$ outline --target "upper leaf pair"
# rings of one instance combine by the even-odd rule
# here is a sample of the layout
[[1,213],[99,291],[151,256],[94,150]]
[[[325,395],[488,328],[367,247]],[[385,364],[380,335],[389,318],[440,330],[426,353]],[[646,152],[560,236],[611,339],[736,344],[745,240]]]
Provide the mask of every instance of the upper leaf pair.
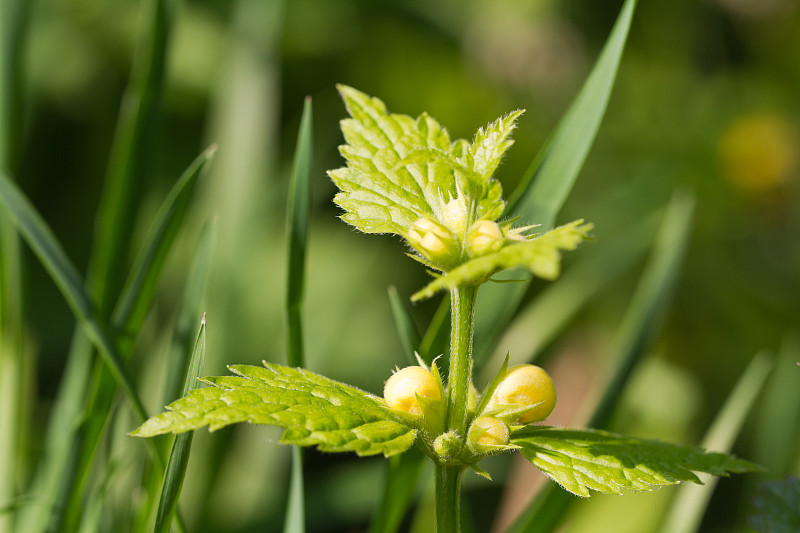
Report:
[[573,249],[592,227],[578,222],[558,229],[556,235],[526,236],[524,232],[534,226],[513,228],[511,223],[495,223],[505,209],[501,186],[493,176],[505,152],[513,143],[510,136],[522,111],[515,111],[478,130],[473,143],[462,140],[451,141],[446,129],[426,114],[414,118],[388,112],[384,103],[349,87],[338,86],[351,118],[341,121],[341,127],[347,144],[339,148],[348,166],[328,172],[340,191],[333,200],[346,211],[341,218],[365,233],[392,233],[402,236],[418,252],[413,257],[433,269],[446,274],[415,295],[415,299],[427,297],[442,289],[484,283],[497,271],[521,265],[528,267],[533,273],[549,279],[558,274],[561,249]]

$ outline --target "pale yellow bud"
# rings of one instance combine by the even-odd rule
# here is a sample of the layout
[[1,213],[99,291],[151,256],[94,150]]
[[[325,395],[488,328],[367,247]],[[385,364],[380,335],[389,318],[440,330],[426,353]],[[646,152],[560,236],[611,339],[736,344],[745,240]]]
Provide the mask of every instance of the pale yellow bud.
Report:
[[491,446],[504,445],[508,444],[509,438],[509,430],[506,424],[497,418],[490,416],[482,416],[475,419],[470,428],[468,435],[468,442],[471,447],[478,448],[481,446]]
[[422,412],[416,396],[428,398],[434,400],[441,400],[441,394],[440,385],[428,369],[418,366],[411,366],[402,369],[392,375],[386,382],[384,389],[384,398],[390,408],[395,410],[402,411],[418,416]]
[[490,251],[495,251],[501,247],[504,239],[502,231],[497,223],[487,220],[478,220],[471,226],[467,236],[467,246],[471,255],[478,256]]
[[423,217],[414,222],[408,231],[407,238],[410,244],[429,260],[439,265],[448,266],[458,259],[458,243],[455,237],[446,227],[431,219]]
[[556,402],[556,392],[551,377],[541,368],[534,365],[527,364],[513,367],[508,372],[495,391],[489,404],[490,408],[507,405],[514,406],[525,406],[543,402],[520,417],[517,422],[526,424],[546,419],[554,409]]

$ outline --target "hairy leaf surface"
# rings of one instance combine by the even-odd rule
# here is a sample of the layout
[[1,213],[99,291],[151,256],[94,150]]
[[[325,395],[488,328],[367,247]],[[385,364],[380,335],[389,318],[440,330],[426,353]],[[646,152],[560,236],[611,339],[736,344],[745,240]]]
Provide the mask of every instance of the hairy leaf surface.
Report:
[[475,201],[478,217],[494,220],[501,215],[505,207],[499,182],[491,178],[504,153],[512,143],[509,137],[522,110],[512,113],[479,130],[474,143],[461,140],[452,142],[446,129],[425,113],[415,119],[406,115],[389,113],[383,101],[341,84],[339,90],[351,118],[340,121],[347,144],[339,147],[348,166],[328,172],[339,190],[333,201],[346,211],[341,218],[365,233],[393,233],[404,236],[415,220],[425,216],[444,221],[443,210],[448,201],[463,193],[467,202]]
[[281,439],[283,443],[304,446],[316,445],[322,452],[355,452],[360,455],[372,455],[380,453],[389,456],[401,453],[412,445],[416,436],[416,430],[412,428],[386,406],[382,399],[356,388],[308,371],[264,362],[264,368],[246,365],[233,365],[228,368],[237,376],[208,377],[201,380],[211,386],[191,391],[188,395],[170,404],[165,412],[149,419],[131,435],[148,437],[166,433],[179,433],[196,429],[207,425],[211,431],[239,422],[273,425],[287,428]]
[[590,489],[598,492],[617,494],[633,491],[649,491],[662,486],[677,484],[682,481],[700,482],[694,471],[723,476],[728,474],[759,470],[757,465],[725,454],[706,452],[700,448],[674,445],[658,441],[641,439],[619,435],[598,430],[577,430],[546,427],[522,429],[513,436],[510,443],[520,446],[524,456],[566,490],[578,496],[589,497]]
[[507,245],[496,252],[470,260],[442,275],[412,296],[412,300],[418,300],[430,297],[440,290],[449,289],[459,286],[482,283],[492,275],[500,271],[519,266],[525,266],[535,275],[548,280],[556,279],[560,272],[561,250],[574,250],[582,240],[586,239],[592,225],[583,223],[583,220],[577,220],[526,241]]

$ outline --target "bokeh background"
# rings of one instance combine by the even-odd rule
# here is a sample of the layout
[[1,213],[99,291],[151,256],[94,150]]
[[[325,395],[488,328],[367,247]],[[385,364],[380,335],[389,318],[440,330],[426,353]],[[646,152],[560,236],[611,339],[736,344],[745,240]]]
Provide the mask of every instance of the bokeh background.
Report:
[[[310,369],[378,393],[393,367],[404,361],[385,290],[393,284],[405,299],[427,279],[397,238],[359,235],[337,219],[333,186],[324,171],[340,166],[338,121],[346,115],[334,85],[341,82],[382,98],[392,111],[414,115],[427,111],[458,137],[470,138],[480,126],[515,108],[525,108],[512,148],[497,174],[507,192],[512,190],[586,78],[622,5],[618,0],[420,0],[375,2],[370,0],[190,0],[179,4],[158,125],[152,136],[152,157],[138,187],[142,202],[131,250],[143,239],[158,206],[178,175],[203,148],[216,141],[219,155],[203,182],[188,225],[170,260],[134,358],[144,391],[157,388],[189,261],[202,223],[214,217],[218,230],[207,303],[208,331],[207,375],[225,373],[225,363],[284,362],[285,209],[290,164],[304,96],[313,97],[315,147],[312,180],[312,214],[305,315],[307,362]],[[640,0],[607,113],[581,175],[558,221],[584,218],[595,223],[595,240],[567,258],[566,269],[589,249],[603,246],[665,204],[677,188],[693,191],[697,200],[691,242],[670,308],[650,354],[636,372],[614,423],[617,430],[684,443],[697,443],[744,368],[756,352],[799,353],[800,322],[800,5],[794,0]],[[32,2],[23,58],[20,121],[12,174],[51,226],[75,263],[84,272],[93,238],[94,222],[122,94],[134,59],[146,0],[37,0]],[[289,449],[275,445],[279,431],[245,427],[197,434],[181,503],[191,531],[281,531],[289,468]],[[20,476],[32,470],[69,347],[75,320],[45,272],[27,251],[24,287],[32,373],[27,399],[31,433]],[[590,407],[610,339],[630,298],[641,263],[597,294],[548,351],[548,355],[568,354],[555,379],[571,414],[558,421],[580,425]],[[309,453],[306,474],[309,531],[364,531],[380,494],[383,460]],[[742,531],[756,481],[798,473],[797,396],[784,398],[786,417],[768,421],[786,430],[781,450],[758,445],[767,417],[757,405],[734,451],[773,468],[770,473],[721,482],[702,531]],[[565,531],[653,531],[671,495],[665,490],[652,495],[599,498],[574,506]],[[520,463],[504,459],[490,465],[494,484],[471,476],[464,486],[477,532],[491,530],[495,508],[509,509],[517,496],[507,489]],[[411,308],[418,325],[424,328],[439,302],[433,300]],[[404,526],[422,532],[430,530],[422,503]],[[780,372],[800,380],[800,370],[788,355]],[[569,387],[574,375],[585,387]]]

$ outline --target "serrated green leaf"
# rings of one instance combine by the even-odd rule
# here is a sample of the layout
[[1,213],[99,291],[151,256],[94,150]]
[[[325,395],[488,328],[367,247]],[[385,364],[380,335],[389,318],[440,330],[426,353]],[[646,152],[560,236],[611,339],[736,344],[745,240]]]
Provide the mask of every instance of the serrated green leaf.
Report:
[[286,428],[281,440],[286,444],[305,446],[316,445],[321,451],[330,452],[354,451],[359,455],[371,455],[382,453],[386,456],[402,453],[414,443],[417,432],[407,424],[384,404],[382,399],[356,388],[302,369],[296,369],[264,362],[264,368],[246,365],[236,365],[228,367],[236,376],[209,377],[202,380],[212,387],[193,390],[189,395],[170,404],[165,412],[148,420],[131,435],[148,437],[166,433],[179,433],[196,429],[207,425],[211,431],[240,422],[274,425]]
[[760,533],[791,533],[800,531],[800,479],[790,476],[783,481],[777,481],[765,483],[760,487],[759,494],[753,501],[754,506],[758,509],[759,513],[748,517],[748,525]]
[[649,491],[662,486],[677,484],[682,481],[700,482],[694,472],[704,472],[715,475],[722,475],[758,470],[758,465],[724,454],[706,452],[700,448],[675,445],[653,440],[640,439],[597,430],[577,430],[546,427],[523,429],[512,436],[511,443],[521,446],[523,455],[566,490],[578,496],[589,497],[590,489],[601,493],[620,494],[632,491]]
[[468,151],[474,171],[487,179],[492,175],[498,166],[505,152],[513,145],[514,141],[509,138],[516,125],[517,119],[523,114],[525,110],[517,110],[489,124],[486,128],[479,129],[473,142]]
[[347,167],[329,171],[329,175],[340,190],[333,201],[346,211],[341,218],[365,233],[393,233],[404,236],[415,221],[423,217],[430,217],[441,222],[445,222],[444,207],[452,199],[464,195],[465,204],[475,204],[475,217],[496,220],[505,208],[500,183],[491,178],[503,155],[513,142],[509,138],[522,111],[516,111],[479,130],[473,144],[461,139],[451,143],[448,131],[425,113],[416,119],[406,115],[389,113],[383,101],[341,84],[338,88],[351,118],[341,121],[341,128],[347,144],[340,147],[340,152],[347,162]]
[[411,297],[413,301],[430,297],[440,290],[481,283],[497,272],[519,266],[525,266],[535,275],[548,280],[556,279],[560,271],[560,250],[574,250],[582,240],[586,238],[593,225],[583,223],[583,220],[577,220],[529,240],[503,247],[499,251],[470,260],[439,277]]

